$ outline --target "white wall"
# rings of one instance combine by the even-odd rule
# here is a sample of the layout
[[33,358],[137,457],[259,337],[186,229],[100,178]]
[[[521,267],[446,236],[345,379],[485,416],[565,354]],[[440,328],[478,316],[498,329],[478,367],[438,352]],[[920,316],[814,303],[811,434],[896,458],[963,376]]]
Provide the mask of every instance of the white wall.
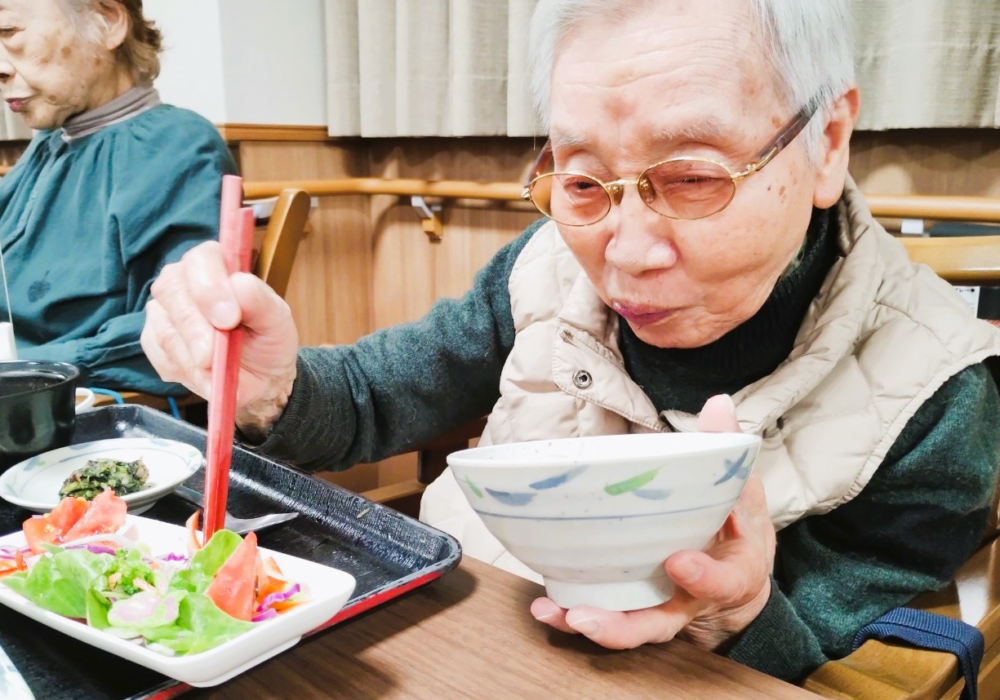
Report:
[[326,125],[326,86],[323,0],[218,0],[222,27],[222,50],[227,122],[234,123],[297,125]]
[[163,70],[157,86],[165,102],[192,109],[217,124],[245,124],[318,126],[326,124],[326,92],[323,0],[145,0],[144,7],[147,17],[157,21],[164,34],[166,50],[163,57]]
[[156,21],[164,36],[165,49],[161,57],[162,70],[156,86],[165,102],[193,110],[215,123],[226,123],[227,110],[224,97],[223,68],[218,0],[144,0],[144,12],[148,18]]

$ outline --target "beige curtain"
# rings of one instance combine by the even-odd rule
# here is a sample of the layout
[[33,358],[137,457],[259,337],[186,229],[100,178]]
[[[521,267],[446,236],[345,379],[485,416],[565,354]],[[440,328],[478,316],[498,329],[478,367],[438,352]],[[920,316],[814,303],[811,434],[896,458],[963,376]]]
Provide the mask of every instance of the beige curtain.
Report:
[[0,118],[0,141],[23,140],[30,140],[32,137],[32,130],[26,126],[21,118],[10,111],[10,109],[4,104],[2,118]]
[[[336,136],[455,136],[488,135],[530,136],[542,133],[531,104],[526,63],[527,25],[537,0],[326,0],[329,90],[329,134]],[[857,33],[857,64],[863,104],[859,128],[869,130],[940,127],[1000,127],[1000,0],[853,0]]]
[[329,124],[331,136],[412,136],[533,135],[539,133],[528,89],[525,58],[527,25],[536,0],[326,0]]
[[857,35],[856,59],[863,106],[858,128],[870,130],[937,127],[1000,127],[1000,0],[853,0]]

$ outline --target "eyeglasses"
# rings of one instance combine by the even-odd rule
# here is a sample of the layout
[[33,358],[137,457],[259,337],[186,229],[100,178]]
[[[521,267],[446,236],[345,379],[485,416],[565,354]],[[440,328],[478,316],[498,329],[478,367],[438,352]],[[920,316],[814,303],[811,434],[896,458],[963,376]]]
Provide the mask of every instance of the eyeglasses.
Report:
[[781,150],[795,139],[813,117],[819,105],[818,95],[792,119],[782,130],[742,171],[734,172],[721,162],[705,158],[691,157],[674,158],[651,165],[635,180],[620,179],[606,184],[590,174],[579,172],[546,172],[553,164],[552,144],[548,141],[533,165],[529,179],[522,191],[522,199],[532,202],[541,213],[565,226],[585,226],[595,224],[607,216],[613,206],[621,203],[626,185],[635,185],[643,202],[656,213],[667,218],[681,220],[694,220],[708,217],[725,209],[735,197],[737,183],[762,170]]

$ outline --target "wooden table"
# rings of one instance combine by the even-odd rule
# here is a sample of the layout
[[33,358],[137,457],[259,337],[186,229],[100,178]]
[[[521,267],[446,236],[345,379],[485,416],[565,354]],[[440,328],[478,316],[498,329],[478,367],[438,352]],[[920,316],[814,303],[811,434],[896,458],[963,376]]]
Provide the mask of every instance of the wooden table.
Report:
[[327,631],[217,688],[195,691],[182,697],[194,700],[231,700],[355,698],[450,700],[454,698],[524,699],[639,698],[709,700],[816,700],[818,696],[679,641],[622,652],[607,651],[581,638],[552,632],[529,616],[529,605],[542,591],[541,586],[468,558],[455,571],[417,592]]

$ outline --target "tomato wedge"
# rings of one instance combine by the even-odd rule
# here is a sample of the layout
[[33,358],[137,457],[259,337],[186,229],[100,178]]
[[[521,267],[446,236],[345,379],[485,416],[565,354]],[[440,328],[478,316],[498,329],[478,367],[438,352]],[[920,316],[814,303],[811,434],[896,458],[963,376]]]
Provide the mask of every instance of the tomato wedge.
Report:
[[39,554],[45,551],[43,544],[56,544],[58,540],[62,537],[63,532],[56,527],[46,515],[39,517],[32,517],[25,521],[22,528],[28,545],[34,554]]
[[237,619],[250,621],[253,616],[256,583],[257,551],[257,539],[255,533],[250,532],[219,570],[206,591],[206,595],[223,611]]
[[83,516],[88,511],[90,504],[86,499],[75,497],[66,497],[49,513],[45,516],[59,531],[64,533],[70,530]]
[[127,511],[127,504],[110,489],[105,489],[102,493],[95,497],[84,514],[63,536],[63,541],[68,542],[93,535],[113,533],[121,528],[125,523]]
[[66,497],[52,511],[39,517],[33,517],[22,524],[28,546],[36,553],[40,553],[44,551],[42,544],[57,544],[61,542],[65,533],[71,529],[88,511],[90,504],[86,500],[72,497]]

